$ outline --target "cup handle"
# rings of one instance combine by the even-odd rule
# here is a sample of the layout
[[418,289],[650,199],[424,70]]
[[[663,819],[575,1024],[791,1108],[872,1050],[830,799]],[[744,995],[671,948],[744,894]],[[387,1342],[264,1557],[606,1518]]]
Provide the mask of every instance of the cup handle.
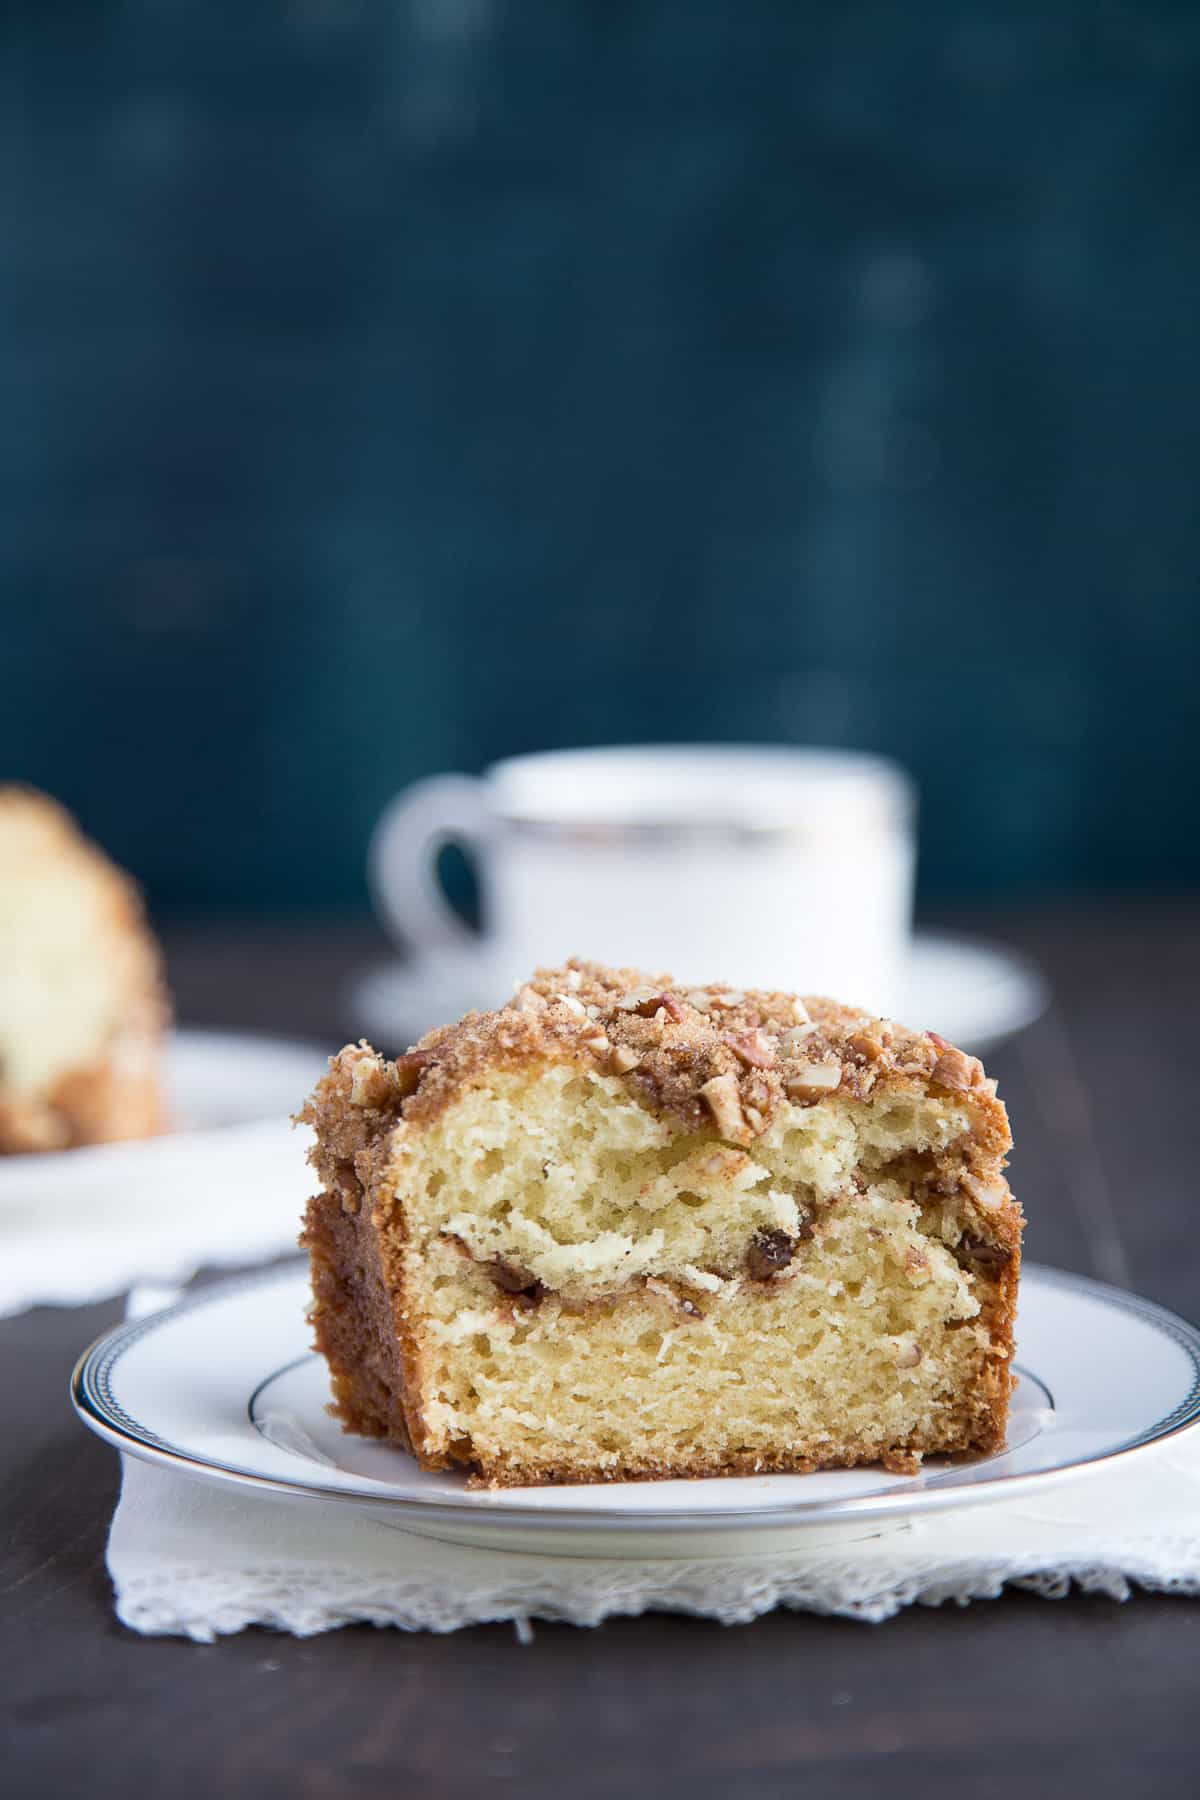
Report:
[[368,880],[376,909],[384,925],[416,956],[435,951],[479,949],[480,940],[448,904],[437,873],[437,854],[449,842],[478,853],[490,824],[482,782],[464,775],[447,774],[416,782],[388,804],[371,838],[368,854]]

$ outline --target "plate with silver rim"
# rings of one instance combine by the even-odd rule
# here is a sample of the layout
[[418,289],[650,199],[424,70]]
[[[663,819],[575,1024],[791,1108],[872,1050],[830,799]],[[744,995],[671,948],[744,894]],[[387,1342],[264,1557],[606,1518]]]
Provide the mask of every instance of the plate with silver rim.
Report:
[[954,1462],[931,1458],[916,1477],[869,1469],[499,1490],[471,1489],[462,1474],[425,1471],[397,1447],[344,1433],[328,1412],[328,1371],[309,1346],[307,1265],[293,1261],[200,1290],[162,1312],[117,1326],[82,1355],[72,1375],[71,1398],[84,1423],[122,1451],[188,1476],[279,1499],[352,1506],[398,1528],[454,1542],[556,1554],[689,1555],[777,1547],[824,1532],[865,1536],[943,1509],[1001,1500],[1095,1472],[1196,1425],[1200,1417],[1200,1330],[1155,1304],[1083,1277],[1028,1264],[1021,1285],[1015,1388],[1007,1447],[995,1456]]

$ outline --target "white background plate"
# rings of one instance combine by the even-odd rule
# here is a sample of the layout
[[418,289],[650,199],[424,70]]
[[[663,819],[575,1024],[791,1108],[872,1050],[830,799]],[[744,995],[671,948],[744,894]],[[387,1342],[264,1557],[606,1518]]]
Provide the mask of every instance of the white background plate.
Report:
[[1080,1474],[1194,1424],[1200,1414],[1200,1331],[1153,1304],[1080,1277],[1031,1266],[1022,1279],[1016,1389],[1008,1448],[998,1456],[954,1464],[931,1460],[917,1478],[877,1470],[471,1492],[460,1475],[424,1472],[403,1451],[343,1433],[326,1412],[326,1368],[309,1350],[307,1268],[293,1263],[209,1288],[165,1312],[114,1329],[82,1356],[72,1379],[72,1398],[86,1424],[121,1449],[200,1478],[305,1500],[340,1501],[388,1515],[395,1526],[469,1543],[565,1553],[635,1553],[651,1542],[657,1555],[670,1554],[672,1538],[694,1553],[697,1534],[717,1534],[728,1551],[731,1533],[786,1533],[915,1516],[942,1507],[990,1500]]
[[[898,1017],[908,1026],[935,1030],[963,1047],[981,1053],[1032,1022],[1045,1008],[1049,991],[1035,966],[1017,952],[977,940],[920,932],[912,942]],[[390,1050],[416,1041],[426,1030],[456,1018],[471,1008],[485,1008],[498,1002],[476,958],[455,954],[419,962],[384,962],[365,971],[353,982],[348,998],[351,1013],[366,1034]]]
[[294,1114],[326,1069],[327,1057],[314,1045],[266,1035],[215,1030],[178,1029],[169,1042],[167,1071],[168,1103],[177,1130],[195,1130]]

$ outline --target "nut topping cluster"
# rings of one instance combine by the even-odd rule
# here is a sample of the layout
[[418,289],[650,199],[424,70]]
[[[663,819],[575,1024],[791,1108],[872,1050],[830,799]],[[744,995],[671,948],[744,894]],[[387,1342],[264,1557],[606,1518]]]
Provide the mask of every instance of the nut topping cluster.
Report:
[[711,984],[701,988],[678,985],[668,978],[576,961],[559,970],[539,971],[504,1011],[538,1019],[546,1036],[567,1035],[605,1071],[621,1075],[653,1110],[679,1115],[693,1130],[708,1121],[727,1142],[744,1146],[767,1129],[781,1103],[812,1104],[840,1091],[863,1099],[879,1081],[916,1080],[958,1093],[983,1086],[980,1064],[935,1033],[910,1032],[888,1021],[821,999],[804,1000],[781,992],[749,992]]
[[[694,1131],[710,1125],[727,1142],[743,1148],[768,1129],[782,1105],[814,1105],[837,1093],[863,1100],[880,1084],[971,1095],[981,1108],[982,1129],[999,1151],[1008,1148],[1007,1124],[979,1063],[934,1032],[917,1032],[826,999],[801,999],[786,993],[676,984],[671,977],[574,960],[562,968],[538,971],[503,1008],[432,1032],[392,1065],[368,1053],[354,1070],[353,1105],[399,1113],[411,1124],[434,1117],[464,1085],[489,1068],[526,1065],[541,1059],[581,1059],[603,1073],[618,1076],[647,1108]],[[976,1196],[981,1207],[993,1200],[990,1191]]]

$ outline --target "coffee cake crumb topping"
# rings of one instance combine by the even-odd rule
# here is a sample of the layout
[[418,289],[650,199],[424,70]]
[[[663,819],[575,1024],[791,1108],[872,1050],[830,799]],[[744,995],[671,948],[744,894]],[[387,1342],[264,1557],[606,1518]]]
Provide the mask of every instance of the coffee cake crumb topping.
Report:
[[415,1048],[389,1065],[363,1045],[341,1053],[353,1063],[353,1103],[377,1118],[419,1127],[438,1116],[459,1092],[492,1069],[517,1069],[541,1061],[571,1061],[623,1079],[632,1095],[656,1115],[686,1131],[713,1127],[729,1142],[743,1147],[768,1130],[782,1104],[811,1105],[835,1095],[862,1100],[883,1088],[939,1089],[973,1099],[980,1142],[1002,1151],[1010,1142],[1005,1114],[978,1061],[934,1032],[915,1031],[825,998],[677,983],[669,976],[574,959],[563,968],[539,970],[502,1009],[474,1014],[427,1034]]

